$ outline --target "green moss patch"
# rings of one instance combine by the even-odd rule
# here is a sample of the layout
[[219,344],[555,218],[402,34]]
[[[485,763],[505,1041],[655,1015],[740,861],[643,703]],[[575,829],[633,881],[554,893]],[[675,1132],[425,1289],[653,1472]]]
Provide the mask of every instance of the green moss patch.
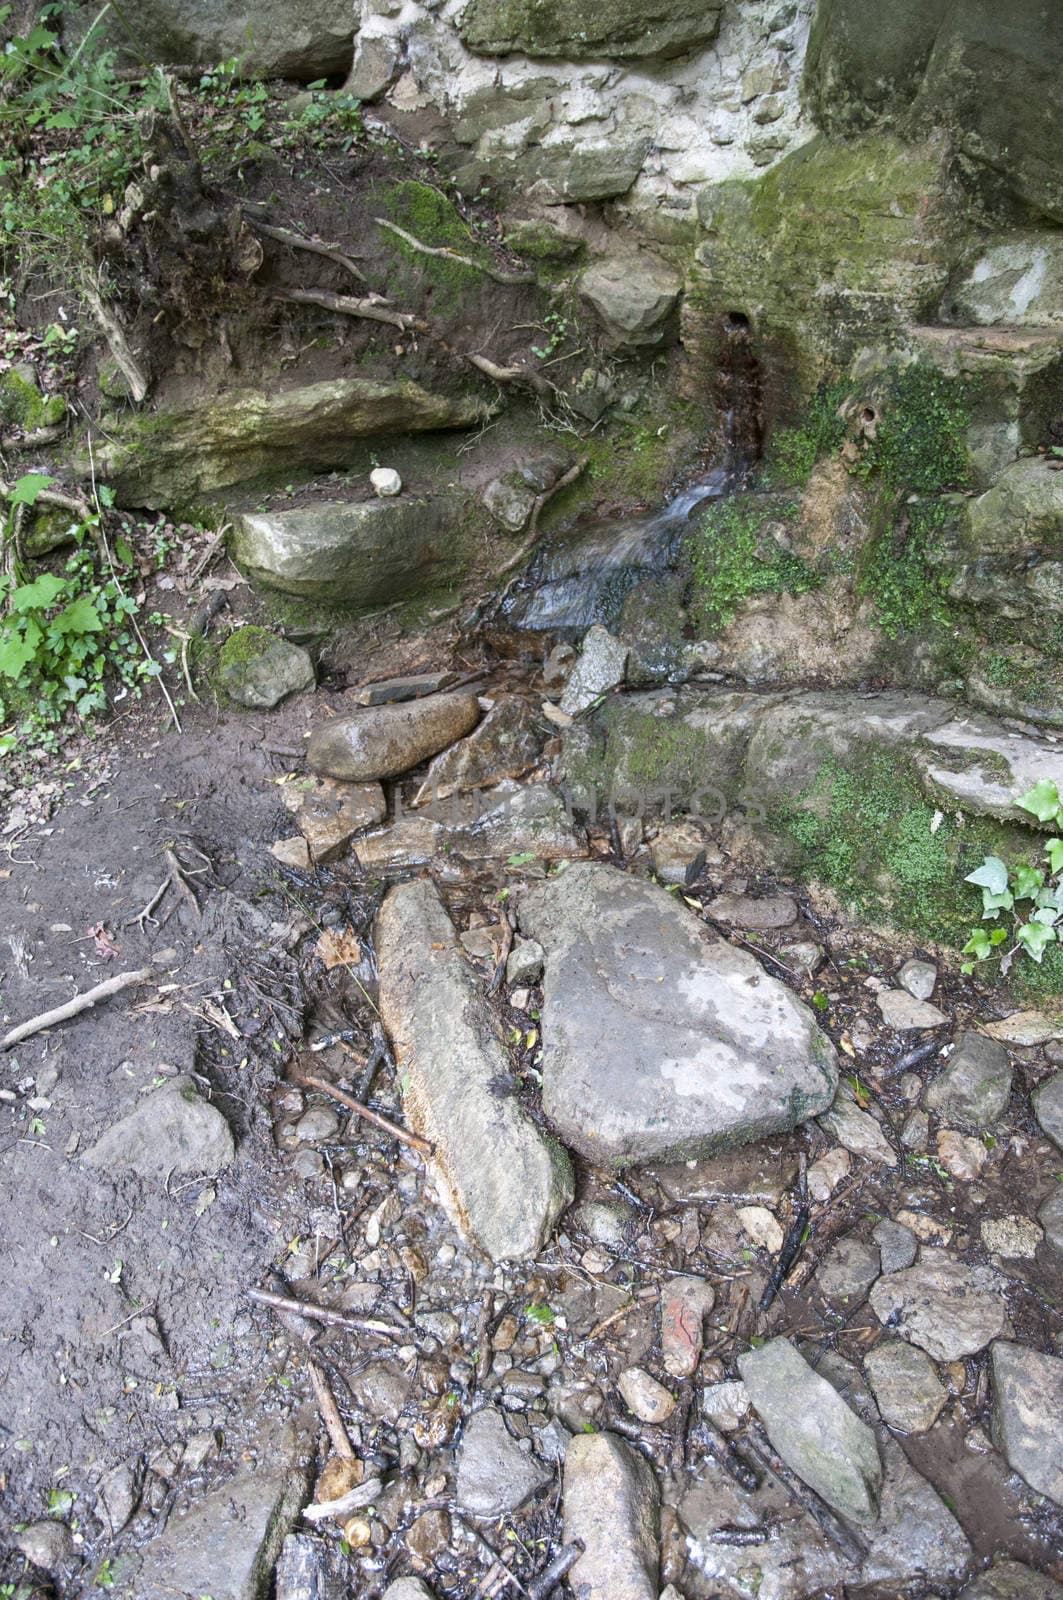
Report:
[[841,409],[851,394],[851,384],[841,380],[819,387],[799,425],[777,428],[770,441],[760,473],[760,481],[766,489],[805,488],[817,462],[836,451],[842,444],[846,431],[846,421]]
[[788,503],[783,505],[754,496],[736,496],[712,508],[687,540],[687,553],[693,569],[695,590],[694,611],[698,626],[710,636],[728,626],[750,595],[769,593],[801,594],[816,586],[820,578],[801,558],[784,549],[769,533],[771,522],[795,523],[799,514],[799,505]]
[[[491,262],[487,247],[479,242],[452,202],[436,188],[418,181],[403,181],[395,184],[377,194],[375,201],[380,214],[432,248],[450,250],[487,265]],[[456,305],[461,295],[471,288],[481,288],[485,281],[482,273],[457,260],[425,255],[394,234],[385,233],[386,242],[436,291],[436,295],[449,305]]]

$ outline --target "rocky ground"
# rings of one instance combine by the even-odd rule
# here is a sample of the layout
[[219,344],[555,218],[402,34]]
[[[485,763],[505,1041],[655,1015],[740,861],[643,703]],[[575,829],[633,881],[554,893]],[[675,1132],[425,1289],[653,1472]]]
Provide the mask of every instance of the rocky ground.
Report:
[[[572,1595],[596,1597],[1058,1595],[1063,1528],[1060,1150],[1063,1144],[1063,1025],[997,1002],[930,953],[870,937],[802,885],[763,877],[741,858],[741,829],[570,815],[554,775],[560,728],[619,681],[604,631],[537,664],[523,639],[503,658],[439,634],[404,638],[384,620],[351,681],[314,690],[304,651],[283,642],[246,661],[228,686],[258,709],[187,716],[183,735],[120,726],[49,794],[24,797],[6,836],[4,1021],[11,1027],[109,976],[151,965],[144,982],[6,1051],[2,1101],[7,1229],[2,1486],[8,1537],[3,1593],[203,1597]],[[352,1114],[337,1089],[384,1120]]]

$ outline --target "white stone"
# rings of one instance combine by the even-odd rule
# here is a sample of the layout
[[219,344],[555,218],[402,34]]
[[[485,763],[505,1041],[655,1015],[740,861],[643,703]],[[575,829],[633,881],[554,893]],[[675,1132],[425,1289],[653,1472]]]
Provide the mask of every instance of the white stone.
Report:
[[392,468],[376,467],[370,473],[370,483],[375,493],[380,497],[390,497],[397,496],[402,490],[402,480],[399,473]]

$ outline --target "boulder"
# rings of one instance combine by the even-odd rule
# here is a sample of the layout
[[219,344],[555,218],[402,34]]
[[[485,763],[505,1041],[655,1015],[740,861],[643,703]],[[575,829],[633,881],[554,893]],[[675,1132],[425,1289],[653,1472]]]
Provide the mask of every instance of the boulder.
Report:
[[235,1158],[235,1144],[228,1124],[220,1112],[201,1098],[193,1078],[183,1073],[142,1098],[134,1110],[107,1129],[82,1158],[89,1166],[115,1173],[132,1171],[147,1179],[162,1181],[171,1173],[212,1173],[229,1165]]
[[379,784],[353,784],[332,779],[292,778],[282,785],[281,792],[284,804],[294,815],[295,822],[307,844],[310,859],[317,865],[326,864],[341,857],[356,834],[382,820],[387,811],[384,795]]
[[746,952],[715,937],[684,905],[658,886],[599,863],[577,863],[521,896],[519,926],[544,947],[543,1107],[562,1137],[589,1160],[613,1167],[635,1162],[684,1160],[786,1131],[829,1105],[838,1079],[835,1053],[808,1010]]
[[354,844],[358,860],[368,871],[391,872],[426,863],[443,851],[453,863],[496,860],[514,856],[541,861],[559,860],[586,854],[586,840],[581,830],[574,824],[559,793],[545,784],[519,788],[504,783],[491,792],[486,810],[479,803],[479,794],[465,798],[464,805],[455,798],[439,808],[447,814],[440,818],[425,814],[400,818],[391,827],[365,836]]
[[572,1166],[564,1150],[538,1129],[519,1104],[498,1021],[461,950],[454,929],[432,882],[423,879],[395,886],[386,897],[376,925],[381,1017],[392,1041],[406,1114],[411,1126],[434,1147],[432,1165],[448,1214],[493,1260],[536,1255],[573,1194]]
[[582,1600],[657,1600],[659,1559],[658,1526],[659,1491],[652,1471],[643,1458],[611,1432],[574,1435],[566,1450],[563,1483],[563,1536],[565,1543],[580,1541],[584,1550],[567,1577],[570,1590]]
[[650,256],[641,255],[634,257],[613,257],[595,263],[581,275],[578,291],[599,317],[612,344],[618,348],[635,348],[658,344],[664,335],[669,317],[676,311],[682,289],[682,280],[674,270]]
[[968,324],[1046,327],[1063,323],[1063,239],[1056,230],[1009,232],[1002,241],[989,244],[950,287],[947,299],[952,318]]
[[[470,426],[483,419],[486,409],[476,400],[433,394],[406,379],[340,378],[286,390],[235,390],[200,405],[137,417],[97,447],[95,470],[113,487],[118,505],[157,508],[267,475],[276,476],[295,468],[328,468],[349,466],[352,439],[378,435]],[[88,476],[88,459],[81,464]]]
[[231,700],[251,709],[271,709],[290,695],[314,688],[316,680],[313,664],[307,651],[257,626],[237,628],[227,639],[218,655],[217,680]]
[[504,779],[519,777],[537,762],[541,749],[540,718],[527,702],[515,696],[505,695],[498,698],[474,732],[435,758],[413,801],[415,807],[480,788],[493,787]]
[[738,1358],[739,1370],[753,1404],[775,1449],[789,1467],[837,1511],[860,1524],[875,1522],[884,1472],[873,1432],[853,1412],[829,1382],[815,1372],[786,1338],[776,1338]]
[[1013,1074],[1007,1050],[999,1043],[974,1030],[968,1030],[961,1035],[944,1071],[929,1085],[923,1103],[946,1123],[982,1132],[996,1122],[1004,1112],[1011,1094]]
[[1063,1506],[1063,1430],[1059,1427],[1063,1412],[1063,1359],[1017,1344],[998,1339],[990,1349],[993,1396],[992,1431],[997,1445],[1013,1470],[1019,1473],[1034,1490]]
[[881,1277],[870,1292],[870,1303],[878,1319],[897,1334],[922,1348],[933,1360],[952,1361],[976,1353],[1003,1333],[1007,1324],[1006,1281],[988,1267],[969,1266],[938,1248],[923,1249],[915,1266]]
[[361,708],[317,728],[308,743],[307,758],[310,769],[318,775],[360,783],[393,777],[414,767],[471,731],[481,714],[475,694],[447,693],[409,702]]
[[540,0],[473,0],[465,9],[458,28],[468,49],[490,56],[518,53],[534,57],[559,57],[566,61],[604,58],[621,60],[675,56],[712,42],[719,28],[723,0],[699,4],[696,0],[617,0],[607,8],[593,0],[576,0],[566,8],[541,4]]
[[[291,78],[308,82],[346,72],[350,64],[356,23],[352,10],[331,0],[259,1],[250,12],[242,0],[137,0],[137,5],[113,10],[107,26],[106,40],[139,65],[148,62],[217,68],[218,64],[236,58],[242,77]],[[81,37],[100,9],[91,4],[78,3],[63,28],[70,42]]]

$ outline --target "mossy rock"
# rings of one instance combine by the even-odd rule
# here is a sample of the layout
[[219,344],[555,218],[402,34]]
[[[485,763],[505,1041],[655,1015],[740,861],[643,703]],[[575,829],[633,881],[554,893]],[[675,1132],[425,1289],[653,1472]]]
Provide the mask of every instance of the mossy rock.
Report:
[[39,389],[34,369],[27,363],[20,363],[0,376],[0,424],[16,427],[26,433],[56,426],[66,417],[67,405],[62,396],[45,397]]
[[459,22],[460,37],[469,49],[488,56],[519,53],[535,57],[557,57],[567,60],[610,58],[622,60],[674,56],[711,42],[718,32],[723,5],[720,0],[617,0],[605,7],[597,0],[492,0],[471,0]]
[[76,542],[79,526],[78,517],[69,511],[56,507],[36,506],[33,511],[27,525],[23,530],[21,542],[24,555],[31,559],[40,559],[58,550],[72,545]]
[[233,701],[250,709],[270,709],[292,694],[313,688],[316,680],[312,661],[307,651],[258,626],[244,626],[230,635],[219,651],[216,669],[216,680],[220,689]]

